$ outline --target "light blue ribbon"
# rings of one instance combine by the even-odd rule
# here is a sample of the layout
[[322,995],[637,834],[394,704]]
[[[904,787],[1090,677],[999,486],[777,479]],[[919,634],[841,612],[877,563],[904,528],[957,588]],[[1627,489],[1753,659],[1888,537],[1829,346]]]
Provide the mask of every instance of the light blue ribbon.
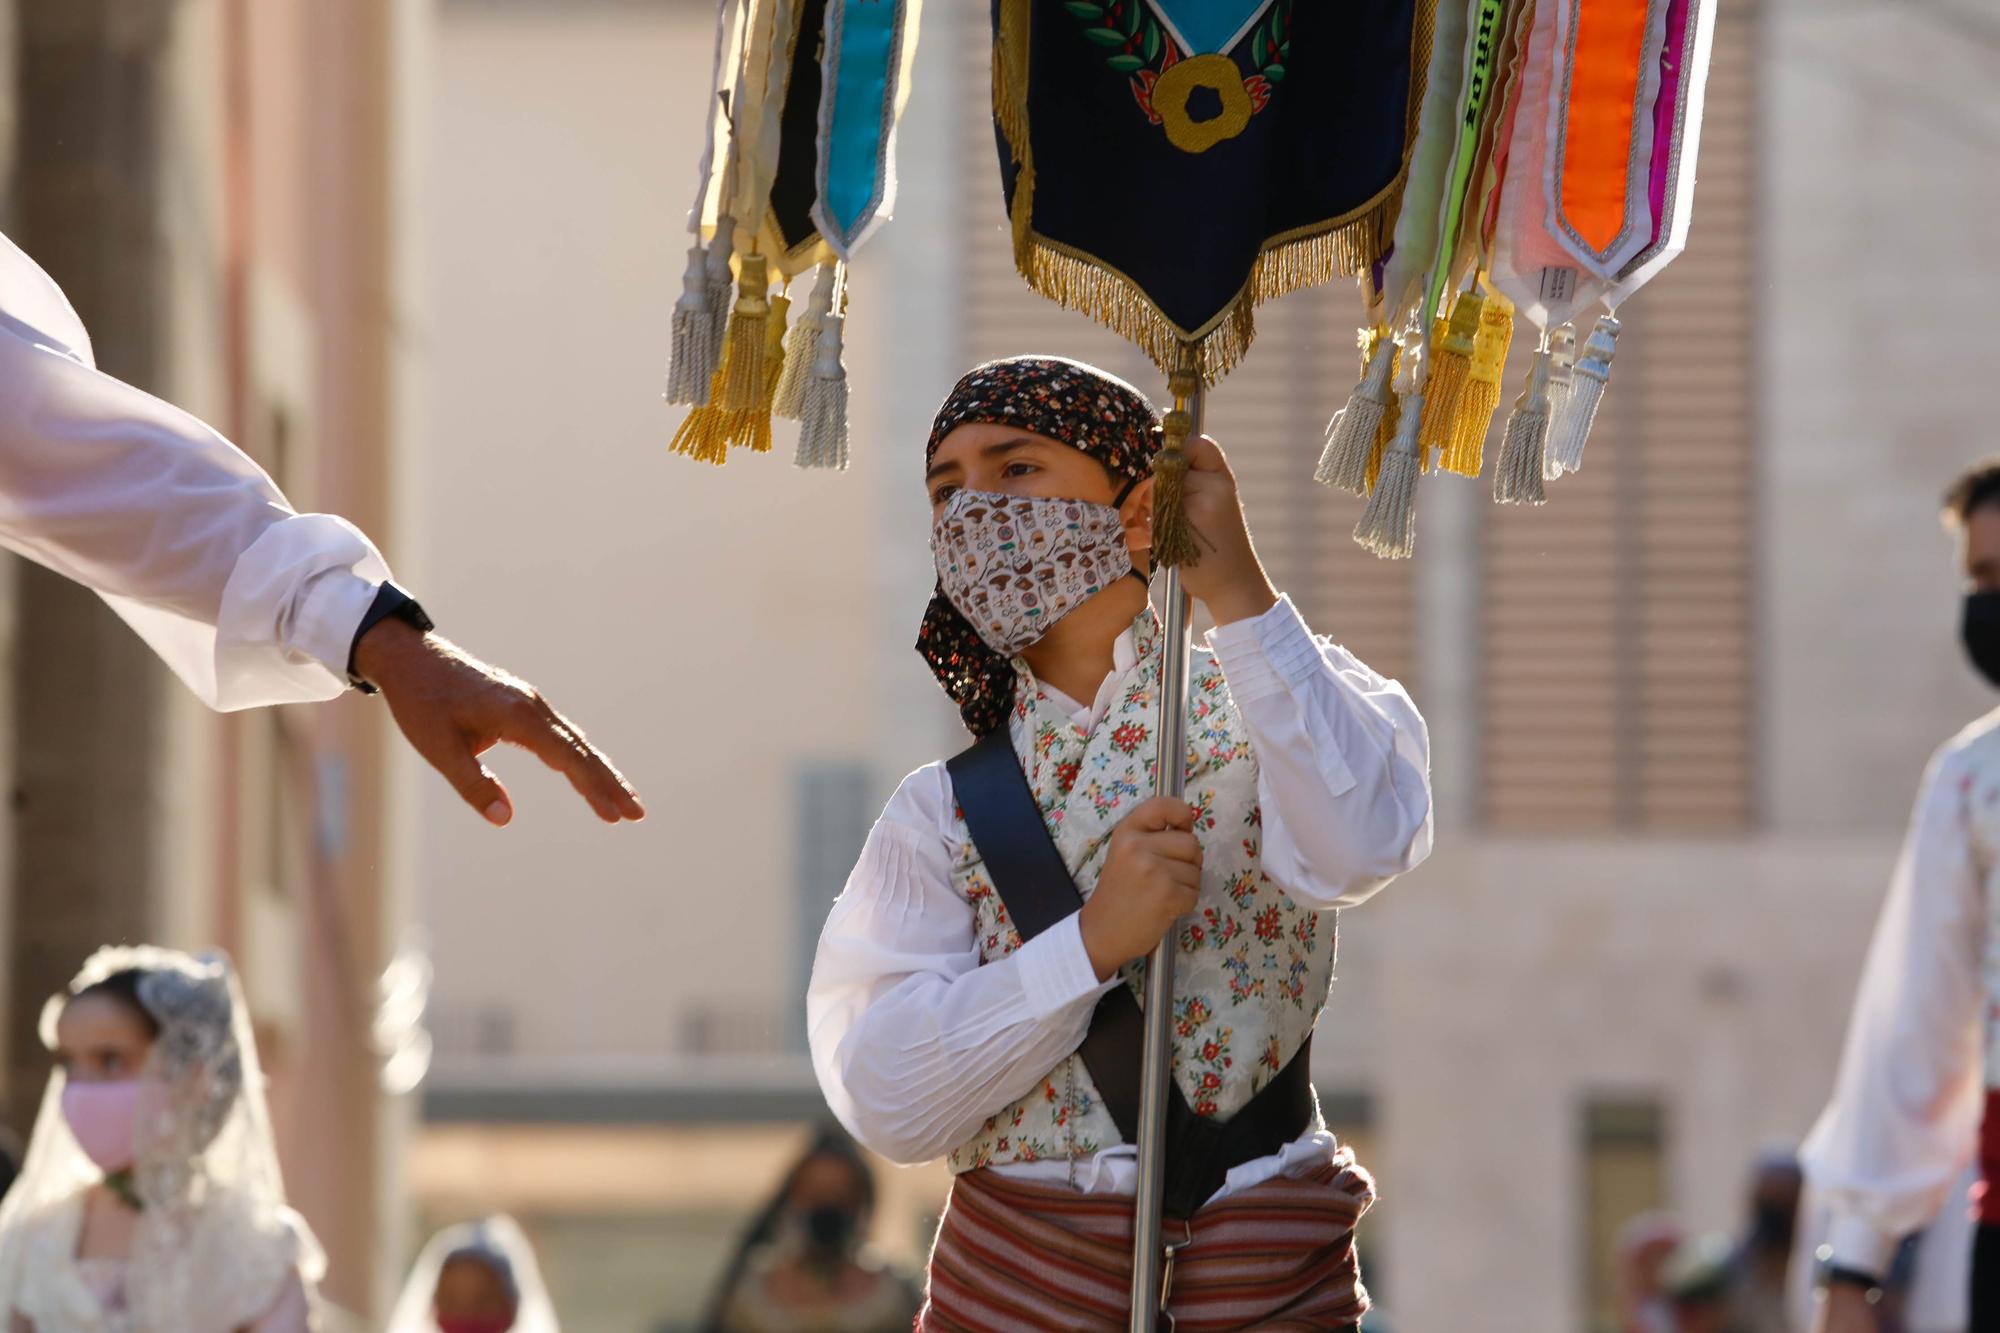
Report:
[[822,96],[818,191],[813,213],[823,237],[845,257],[878,212],[884,199],[890,172],[890,147],[905,5],[901,0],[831,0],[827,7],[824,79]]

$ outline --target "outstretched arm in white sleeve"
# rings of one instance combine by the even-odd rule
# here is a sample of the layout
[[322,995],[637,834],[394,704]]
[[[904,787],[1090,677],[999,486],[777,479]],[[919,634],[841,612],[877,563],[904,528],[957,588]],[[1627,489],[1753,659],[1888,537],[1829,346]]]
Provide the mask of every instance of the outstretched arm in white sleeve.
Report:
[[356,637],[390,571],[370,540],[344,518],[297,512],[257,464],[200,420],[95,368],[88,335],[56,283],[12,242],[0,236],[0,544],[98,592],[206,704],[221,710],[330,699],[349,687],[349,669],[381,690],[406,738],[486,819],[504,825],[513,809],[504,788],[478,757],[501,740],[529,749],[566,776],[603,820],[642,817],[637,796],[601,753],[527,684],[400,620],[386,620]]

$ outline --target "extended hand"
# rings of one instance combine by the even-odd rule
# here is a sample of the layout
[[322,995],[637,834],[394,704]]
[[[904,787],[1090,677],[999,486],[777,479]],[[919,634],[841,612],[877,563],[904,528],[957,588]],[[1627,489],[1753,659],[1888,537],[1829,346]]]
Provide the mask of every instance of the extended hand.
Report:
[[505,825],[512,818],[512,804],[502,783],[478,760],[480,755],[502,740],[529,750],[566,777],[602,820],[643,819],[644,810],[635,791],[604,756],[527,682],[482,662],[435,634],[426,634],[399,620],[384,620],[368,631],[354,648],[355,671],[379,689],[409,744],[450,782],[464,800],[494,825]]
[[1104,866],[1092,895],[1081,910],[1079,924],[1085,948],[1100,980],[1106,980],[1128,961],[1149,953],[1176,921],[1194,908],[1199,896],[1202,849],[1192,829],[1196,811],[1186,802],[1170,797],[1153,797],[1135,806],[1113,832]]
[[1259,616],[1279,600],[1255,553],[1240,502],[1236,480],[1220,447],[1209,437],[1188,440],[1185,450],[1190,464],[1185,486],[1184,510],[1203,542],[1199,564],[1182,569],[1184,590],[1204,604],[1218,625]]

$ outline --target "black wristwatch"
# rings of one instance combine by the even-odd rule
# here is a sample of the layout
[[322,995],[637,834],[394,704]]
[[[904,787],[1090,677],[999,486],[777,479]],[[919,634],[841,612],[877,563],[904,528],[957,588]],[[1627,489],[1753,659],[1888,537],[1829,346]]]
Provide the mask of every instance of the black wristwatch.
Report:
[[1827,1262],[1820,1265],[1817,1276],[1819,1285],[1824,1288],[1842,1286],[1859,1288],[1870,1305],[1878,1304],[1884,1296],[1883,1282],[1876,1274]]
[[360,692],[371,695],[377,693],[376,687],[361,677],[356,671],[354,657],[361,639],[378,624],[387,619],[398,619],[425,633],[435,630],[435,624],[415,599],[394,583],[385,581],[381,586],[370,607],[359,623],[351,641],[347,672],[350,683]]

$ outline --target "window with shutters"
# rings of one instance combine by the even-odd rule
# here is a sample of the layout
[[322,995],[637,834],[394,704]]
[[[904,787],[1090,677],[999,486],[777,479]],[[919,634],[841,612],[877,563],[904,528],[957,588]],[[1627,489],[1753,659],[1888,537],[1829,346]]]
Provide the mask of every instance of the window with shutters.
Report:
[[[1339,281],[1322,289],[1298,293],[1258,310],[1259,336],[1246,360],[1210,394],[1206,431],[1223,445],[1235,472],[1259,554],[1277,588],[1290,595],[1310,627],[1343,643],[1376,669],[1412,687],[1415,652],[1411,570],[1407,562],[1380,562],[1350,541],[1361,501],[1311,482],[1328,416],[1346,399],[1358,366],[1354,341],[1361,305],[1352,283]],[[1029,289],[1014,267],[987,99],[969,96],[952,102],[958,115],[962,188],[964,351],[967,366],[996,357],[1043,351],[1087,360],[1133,382],[1160,403],[1165,398],[1164,376],[1138,351],[1081,314],[1068,311]],[[964,87],[983,88],[990,84],[990,29],[983,20],[960,23]]]
[[[1753,816],[1752,649],[1753,242],[1756,7],[1747,0],[1724,0],[1718,17],[1701,144],[1697,211],[1686,253],[1619,311],[1623,325],[1610,383],[1581,472],[1550,484],[1548,504],[1536,509],[1484,506],[1481,698],[1483,820],[1496,831],[1568,833],[1599,831],[1724,832],[1745,828]],[[1526,377],[1532,344],[1522,336],[1511,357],[1505,396],[1510,404]]]

